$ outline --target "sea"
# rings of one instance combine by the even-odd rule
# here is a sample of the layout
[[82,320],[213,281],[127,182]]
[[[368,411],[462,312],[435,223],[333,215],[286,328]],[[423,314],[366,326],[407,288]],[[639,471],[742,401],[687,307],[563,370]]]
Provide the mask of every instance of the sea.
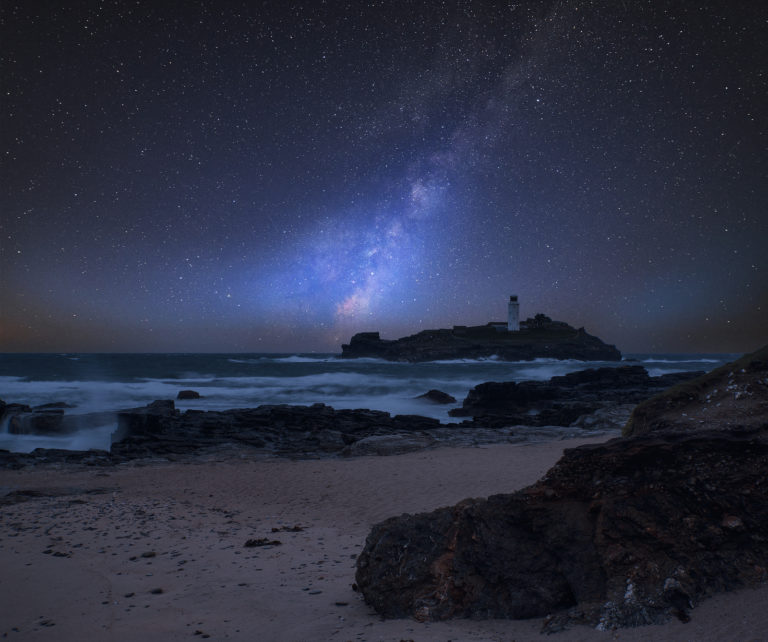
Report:
[[[158,399],[174,399],[178,409],[218,410],[254,407],[265,404],[309,405],[320,402],[338,409],[366,408],[397,414],[415,414],[437,418],[444,422],[458,421],[447,414],[451,406],[436,405],[416,398],[434,388],[456,397],[458,406],[472,387],[487,381],[546,380],[550,377],[588,368],[634,364],[644,366],[651,376],[684,371],[709,371],[740,356],[735,354],[627,354],[621,362],[605,362],[541,359],[523,362],[510,362],[492,358],[481,360],[454,360],[417,363],[402,363],[373,359],[342,359],[336,354],[156,354],[13,354],[0,354],[0,400],[34,406],[57,402],[68,403],[67,415],[114,411],[140,407]],[[7,418],[0,423],[0,449],[27,453],[38,447],[83,450],[91,448],[108,449],[115,426],[113,420],[66,436],[10,435]],[[175,400],[180,390],[196,390],[202,397],[197,400]]]

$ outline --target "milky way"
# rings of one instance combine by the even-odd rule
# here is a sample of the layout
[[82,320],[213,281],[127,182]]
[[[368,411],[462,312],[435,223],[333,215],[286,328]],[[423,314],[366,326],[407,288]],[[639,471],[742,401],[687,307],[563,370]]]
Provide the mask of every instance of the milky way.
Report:
[[429,328],[504,319],[507,295],[519,294],[523,318],[541,312],[587,329],[628,352],[747,351],[768,340],[768,77],[768,8],[760,2],[605,2],[150,3],[96,2],[43,7],[38,3],[2,3],[2,86],[0,238],[0,351],[334,351],[356,331],[380,330],[386,338]]

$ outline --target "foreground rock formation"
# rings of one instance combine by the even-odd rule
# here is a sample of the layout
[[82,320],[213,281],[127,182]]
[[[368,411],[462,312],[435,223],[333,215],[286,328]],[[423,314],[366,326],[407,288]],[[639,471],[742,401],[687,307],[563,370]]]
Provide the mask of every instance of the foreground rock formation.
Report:
[[566,323],[554,321],[544,315],[539,315],[522,323],[519,332],[508,332],[503,324],[490,324],[483,326],[456,326],[452,329],[425,330],[416,334],[394,340],[382,340],[377,331],[354,334],[349,344],[343,344],[341,358],[380,358],[385,360],[415,362],[458,359],[474,359],[496,357],[502,360],[523,361],[540,358],[585,360],[592,361],[616,361],[621,359],[621,354],[613,345],[608,345],[582,328],[576,329]]
[[[471,500],[427,514],[398,516],[374,526],[358,559],[357,583],[367,602],[385,617],[413,617],[424,620],[455,617],[518,618],[548,616],[544,628],[552,632],[572,623],[584,623],[605,629],[661,622],[673,615],[686,621],[689,609],[713,593],[768,581],[768,413],[752,414],[748,423],[695,423],[686,430],[664,430],[660,417],[672,409],[664,404],[659,415],[650,412],[659,402],[656,397],[648,402],[643,425],[661,426],[642,435],[569,450],[541,481],[517,493]],[[748,366],[762,361],[758,355],[739,364],[740,384],[754,393],[746,398],[754,410],[758,396],[765,401],[765,377],[761,366]],[[706,378],[681,385],[686,388],[707,389]]]

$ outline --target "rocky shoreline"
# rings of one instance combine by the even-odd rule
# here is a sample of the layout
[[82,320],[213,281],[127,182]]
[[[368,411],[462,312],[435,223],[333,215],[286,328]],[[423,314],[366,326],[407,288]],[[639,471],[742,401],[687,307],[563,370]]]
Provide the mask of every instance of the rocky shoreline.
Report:
[[[583,370],[543,382],[530,381],[481,384],[470,391],[463,403],[450,414],[467,418],[455,424],[417,415],[391,415],[387,412],[367,410],[338,410],[320,403],[310,406],[267,405],[251,408],[220,411],[178,410],[172,400],[159,400],[141,408],[119,411],[115,417],[117,427],[110,450],[73,451],[41,448],[29,453],[0,452],[0,467],[13,468],[38,465],[110,465],[146,459],[175,461],[218,454],[232,456],[306,458],[397,454],[442,446],[463,446],[619,434],[635,404],[672,385],[692,378],[699,373],[681,373],[652,378],[641,366],[622,366]],[[40,434],[62,434],[80,425],[105,421],[105,412],[94,416],[67,416],[67,403],[57,403],[35,408],[0,402],[0,415],[12,431]],[[451,403],[451,398],[435,390],[422,395],[436,403]]]

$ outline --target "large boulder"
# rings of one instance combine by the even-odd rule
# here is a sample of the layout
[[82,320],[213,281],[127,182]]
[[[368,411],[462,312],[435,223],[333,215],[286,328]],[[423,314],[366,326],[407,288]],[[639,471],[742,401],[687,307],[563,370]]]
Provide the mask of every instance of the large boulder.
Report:
[[[544,627],[551,632],[571,623],[585,623],[604,629],[662,622],[673,615],[686,621],[689,609],[716,592],[756,585],[768,579],[768,416],[764,413],[766,397],[765,349],[655,399],[635,410],[633,437],[566,451],[561,460],[537,484],[515,493],[471,500],[426,514],[398,516],[374,526],[358,559],[357,583],[367,602],[384,616],[423,619],[549,616]],[[728,406],[733,414],[711,412],[726,400],[719,394],[724,386],[730,400],[744,404]],[[595,373],[570,379],[597,380],[603,378]]]
[[454,617],[491,618],[525,618],[557,614],[547,622],[551,630],[576,622],[607,628],[663,622],[671,615],[686,619],[688,610],[712,593],[758,584],[768,579],[768,487],[764,482],[768,459],[768,428],[746,432],[715,431],[675,435],[664,441],[649,436],[569,450],[543,480],[521,492],[472,500],[424,514],[395,517],[374,526],[358,559],[356,581],[366,601],[384,616],[436,620]]
[[77,429],[69,422],[65,421],[65,409],[74,407],[66,402],[52,402],[33,407],[23,404],[12,403],[8,404],[0,400],[0,423],[7,423],[7,431],[12,434],[23,435],[60,435],[73,432]]
[[36,410],[26,413],[16,413],[11,416],[8,422],[8,432],[12,434],[25,435],[57,435],[64,432],[63,427],[64,410],[53,408],[54,409]]
[[113,441],[120,441],[128,437],[134,436],[160,435],[176,429],[179,422],[180,412],[176,409],[173,400],[157,400],[144,407],[118,412],[117,416],[118,425],[113,437]]
[[0,425],[6,424],[8,433],[20,435],[55,436],[67,435],[83,430],[87,430],[115,423],[116,419],[116,412],[99,412],[79,414],[66,414],[66,410],[76,407],[66,402],[53,402],[31,407],[25,404],[12,403],[8,404],[0,399]]

